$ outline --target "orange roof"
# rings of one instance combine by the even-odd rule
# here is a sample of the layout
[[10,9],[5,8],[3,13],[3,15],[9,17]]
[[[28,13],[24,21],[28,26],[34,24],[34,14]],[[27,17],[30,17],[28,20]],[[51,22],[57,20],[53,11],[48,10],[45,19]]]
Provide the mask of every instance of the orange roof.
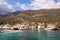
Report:
[[31,26],[37,26],[37,24],[31,24]]
[[12,26],[17,26],[19,24],[15,24]]

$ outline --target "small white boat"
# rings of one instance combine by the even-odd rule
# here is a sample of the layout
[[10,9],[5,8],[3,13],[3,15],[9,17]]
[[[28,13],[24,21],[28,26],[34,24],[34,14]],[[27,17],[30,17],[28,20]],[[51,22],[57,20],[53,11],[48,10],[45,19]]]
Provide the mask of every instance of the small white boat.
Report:
[[47,29],[46,27],[45,30],[59,30],[56,26],[56,25],[49,24],[51,25],[47,25]]

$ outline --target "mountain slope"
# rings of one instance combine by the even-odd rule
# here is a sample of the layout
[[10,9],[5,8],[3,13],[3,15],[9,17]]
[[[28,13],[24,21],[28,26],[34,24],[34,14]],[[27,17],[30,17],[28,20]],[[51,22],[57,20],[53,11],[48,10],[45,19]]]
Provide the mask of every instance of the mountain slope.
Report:
[[[15,22],[18,21],[19,22],[28,21],[41,22],[60,22],[60,9],[43,9],[39,10],[31,10],[19,11],[14,12],[9,14],[4,14],[7,16],[3,17],[4,18],[0,20],[4,20],[3,19],[11,22],[11,21]],[[9,17],[10,20],[8,20]],[[12,21],[12,19],[13,19],[13,20]]]

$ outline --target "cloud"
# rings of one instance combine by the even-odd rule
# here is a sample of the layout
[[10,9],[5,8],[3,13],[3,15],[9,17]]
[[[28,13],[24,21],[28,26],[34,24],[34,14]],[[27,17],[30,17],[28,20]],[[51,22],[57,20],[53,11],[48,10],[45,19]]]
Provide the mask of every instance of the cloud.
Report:
[[[33,7],[31,8],[36,10],[37,9],[49,9],[56,8],[60,8],[59,5],[60,7],[60,2],[55,3],[54,0],[35,0],[34,2],[33,0],[31,4],[29,4]],[[37,6],[36,8],[34,7]]]
[[5,0],[0,0],[0,10],[7,11],[13,11],[14,10],[12,5],[8,4]]
[[55,1],[53,0],[35,0],[33,1],[29,4],[28,5],[24,4],[20,4],[18,1],[17,4],[21,9],[26,10],[31,9],[29,10],[33,10],[46,9],[50,9],[55,8],[53,9],[58,8],[60,8],[60,2],[55,3]]
[[24,10],[28,10],[29,9],[28,6],[24,5],[26,4],[21,4],[18,2],[17,1],[17,6],[18,6]]

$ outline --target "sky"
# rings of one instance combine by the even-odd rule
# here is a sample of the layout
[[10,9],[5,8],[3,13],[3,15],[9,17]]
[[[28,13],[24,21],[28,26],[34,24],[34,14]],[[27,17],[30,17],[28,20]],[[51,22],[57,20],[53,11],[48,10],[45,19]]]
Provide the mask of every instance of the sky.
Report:
[[60,8],[60,0],[0,0],[0,10],[8,11],[12,11],[23,10],[35,10],[46,9],[50,9],[54,8],[52,9]]

